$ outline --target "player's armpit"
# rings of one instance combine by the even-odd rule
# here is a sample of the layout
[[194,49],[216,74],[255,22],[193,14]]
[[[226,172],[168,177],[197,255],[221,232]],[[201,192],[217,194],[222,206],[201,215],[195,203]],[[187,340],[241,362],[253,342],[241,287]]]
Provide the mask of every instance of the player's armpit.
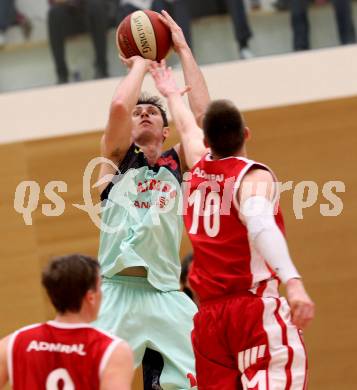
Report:
[[8,336],[1,340],[0,341],[0,389],[3,389],[6,384],[7,384],[8,380],[8,376],[7,357],[7,347],[10,336]]
[[120,163],[125,156],[130,147],[131,143],[129,141],[129,144],[124,143],[120,145],[108,145],[108,141],[106,135],[104,134],[101,139],[100,150],[101,148],[101,156],[111,160],[112,161],[116,164]]
[[108,185],[116,173],[121,162],[127,153],[128,149],[122,151],[122,150],[118,149],[114,151],[111,155],[107,155],[105,148],[105,137],[103,134],[101,141],[101,155],[103,159],[100,164],[100,168],[98,176],[98,181],[95,183],[100,195]]
[[102,375],[101,379],[101,383],[100,390],[130,390],[132,384],[134,373],[134,364],[133,353],[130,347],[125,341],[120,342],[112,353]]

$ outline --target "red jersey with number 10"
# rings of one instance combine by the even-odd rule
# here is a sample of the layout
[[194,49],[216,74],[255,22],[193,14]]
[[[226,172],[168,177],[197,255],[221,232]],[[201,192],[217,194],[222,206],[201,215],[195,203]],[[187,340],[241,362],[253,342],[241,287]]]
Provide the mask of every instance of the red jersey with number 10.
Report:
[[100,377],[103,372],[112,352],[121,341],[120,339],[102,332],[87,324],[71,324],[52,321],[42,324],[32,325],[21,329],[14,333],[9,340],[8,355],[8,368],[10,382],[14,390],[58,390],[62,389],[69,390],[100,390]]
[[[218,160],[213,160],[210,155],[205,155],[191,170],[192,177],[190,183],[186,183],[185,206],[187,210],[184,217],[187,230],[194,249],[193,260],[189,276],[189,282],[201,302],[239,293],[249,290],[255,294],[262,295],[270,290],[271,295],[277,295],[278,279],[261,256],[250,243],[246,228],[239,217],[239,207],[236,199],[236,195],[244,175],[249,171],[256,168],[270,170],[267,166],[245,158],[237,157],[230,157]],[[284,231],[283,219],[277,203],[275,218],[280,229]]]

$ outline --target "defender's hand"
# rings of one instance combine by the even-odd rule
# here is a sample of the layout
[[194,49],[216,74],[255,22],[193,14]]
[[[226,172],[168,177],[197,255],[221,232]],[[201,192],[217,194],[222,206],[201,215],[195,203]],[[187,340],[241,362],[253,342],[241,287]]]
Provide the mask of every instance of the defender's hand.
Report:
[[315,309],[314,304],[306,292],[302,282],[300,279],[290,279],[286,284],[286,289],[287,299],[291,309],[292,319],[293,324],[299,328],[299,329],[303,329],[310,323],[314,316]]
[[172,71],[171,67],[167,67],[165,60],[161,60],[160,64],[153,62],[150,67],[150,72],[155,82],[157,88],[160,93],[166,98],[171,95],[177,94],[179,95],[183,95],[190,90],[190,86],[185,86],[182,90],[178,87]]
[[171,32],[174,49],[177,53],[181,50],[189,48],[181,28],[177,24],[174,20],[167,12],[163,10],[161,13],[162,15],[159,16],[160,20],[169,28]]

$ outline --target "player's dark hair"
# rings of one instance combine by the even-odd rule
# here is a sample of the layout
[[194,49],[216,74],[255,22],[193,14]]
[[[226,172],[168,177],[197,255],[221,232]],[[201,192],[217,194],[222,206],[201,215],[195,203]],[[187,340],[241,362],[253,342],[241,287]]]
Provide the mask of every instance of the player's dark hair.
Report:
[[239,111],[231,101],[227,100],[217,100],[212,102],[208,107],[203,120],[203,128],[205,137],[212,152],[222,158],[232,156],[240,150],[244,142],[244,121]]
[[81,308],[83,299],[86,293],[90,290],[95,290],[97,285],[97,279],[99,275],[99,263],[93,258],[79,254],[72,254],[70,255],[54,258],[44,269],[42,273],[42,284],[46,290],[51,302],[59,313],[72,312],[79,312]]
[[137,102],[137,105],[144,104],[152,105],[158,108],[161,114],[163,120],[164,126],[164,127],[168,127],[168,122],[167,115],[162,102],[160,98],[157,96],[152,96],[145,93],[142,93],[139,98]]

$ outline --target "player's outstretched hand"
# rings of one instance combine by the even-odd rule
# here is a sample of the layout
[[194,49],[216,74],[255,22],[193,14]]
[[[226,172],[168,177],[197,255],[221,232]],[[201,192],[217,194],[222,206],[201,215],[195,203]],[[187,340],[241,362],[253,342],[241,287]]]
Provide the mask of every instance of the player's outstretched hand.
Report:
[[288,301],[291,309],[292,319],[293,324],[300,329],[304,329],[310,323],[314,316],[315,309],[314,304],[306,292],[303,284],[300,279],[289,279],[286,285],[286,292]]
[[172,71],[171,67],[167,67],[164,59],[159,63],[153,61],[150,67],[150,72],[155,82],[156,86],[158,90],[163,96],[167,98],[171,95],[178,94],[183,95],[191,89],[188,85],[182,89],[178,87]]
[[171,32],[174,49],[177,53],[181,50],[189,48],[181,28],[167,12],[163,10],[162,12],[161,10],[161,14],[159,17],[162,22],[169,28]]
[[143,57],[139,56],[133,56],[129,58],[126,58],[119,54],[119,58],[124,65],[129,69],[131,69],[134,65],[135,64],[141,63],[146,66],[146,71],[148,71],[153,61],[148,59],[144,59]]

